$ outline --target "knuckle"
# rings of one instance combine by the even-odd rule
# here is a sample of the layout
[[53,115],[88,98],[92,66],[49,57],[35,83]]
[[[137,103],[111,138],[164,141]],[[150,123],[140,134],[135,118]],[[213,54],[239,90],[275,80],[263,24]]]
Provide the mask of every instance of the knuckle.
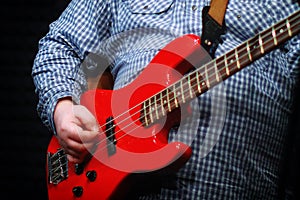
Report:
[[87,148],[85,148],[87,147],[83,144],[79,146],[78,150],[81,152],[85,152]]

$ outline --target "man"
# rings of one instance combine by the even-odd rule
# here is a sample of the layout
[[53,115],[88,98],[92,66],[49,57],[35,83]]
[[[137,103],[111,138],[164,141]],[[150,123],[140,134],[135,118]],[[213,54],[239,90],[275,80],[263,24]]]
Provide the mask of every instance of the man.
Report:
[[[191,146],[192,156],[176,175],[165,176],[158,187],[135,195],[142,199],[277,199],[280,167],[290,114],[292,109],[294,91],[298,82],[300,45],[299,36],[296,36],[217,86],[193,101],[192,107],[193,111],[188,120],[171,131],[169,140],[179,138]],[[209,5],[210,1],[158,0],[138,0],[108,1],[73,0],[59,18],[51,24],[49,32],[40,42],[39,50],[34,63],[32,74],[39,100],[38,112],[43,122],[53,133],[66,153],[70,162],[81,163],[89,152],[93,149],[98,138],[98,123],[92,113],[80,103],[81,94],[88,88],[82,65],[93,54],[100,55],[105,53],[114,81],[114,90],[120,89],[134,81],[153,58],[164,46],[177,37],[191,33],[201,36],[202,30],[202,8]],[[289,0],[284,2],[271,0],[257,1],[245,1],[229,0],[225,18],[226,30],[215,53],[217,58],[248,39],[299,9],[299,4],[295,1]]]

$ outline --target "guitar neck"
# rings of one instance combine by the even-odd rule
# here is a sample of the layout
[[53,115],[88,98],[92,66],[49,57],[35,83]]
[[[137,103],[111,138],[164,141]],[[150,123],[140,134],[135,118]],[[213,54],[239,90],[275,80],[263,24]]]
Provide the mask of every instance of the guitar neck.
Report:
[[300,10],[299,10],[288,17],[244,42],[234,49],[219,57],[198,68],[194,71],[188,74],[170,86],[143,102],[141,121],[147,126],[150,125],[163,116],[179,107],[180,104],[183,104],[206,92],[214,86],[223,81],[261,57],[296,35],[300,32]]

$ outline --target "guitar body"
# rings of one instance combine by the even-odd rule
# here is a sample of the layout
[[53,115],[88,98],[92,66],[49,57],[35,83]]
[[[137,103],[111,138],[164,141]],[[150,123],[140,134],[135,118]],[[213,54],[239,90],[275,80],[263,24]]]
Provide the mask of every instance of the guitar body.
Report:
[[169,142],[169,132],[172,127],[180,125],[180,123],[190,111],[188,102],[234,74],[287,40],[300,33],[299,21],[300,17],[300,11],[298,11],[273,26],[251,38],[232,50],[210,62],[209,57],[201,47],[199,37],[191,34],[177,38],[169,43],[158,53],[133,82],[123,88],[116,90],[105,90],[97,89],[89,90],[82,95],[81,100],[82,105],[86,106],[94,115],[98,121],[100,130],[98,146],[91,153],[91,157],[85,162],[79,165],[68,162],[66,155],[55,137],[52,138],[47,150],[47,183],[49,200],[71,200],[80,199],[85,200],[124,199],[129,190],[134,190],[135,177],[162,173],[175,172],[187,162],[191,155],[191,148],[186,144],[179,141]]
[[[48,147],[47,178],[47,183],[49,200],[58,200],[63,199],[67,200],[76,199],[89,200],[98,199],[122,199],[131,188],[132,175],[144,174],[155,172],[176,171],[186,163],[192,154],[189,146],[179,141],[168,143],[168,133],[173,126],[180,124],[180,120],[189,112],[189,106],[179,105],[177,109],[168,110],[169,104],[164,101],[159,103],[162,107],[148,104],[146,100],[180,79],[184,74],[193,69],[195,52],[199,54],[200,38],[194,35],[185,35],[169,43],[165,48],[161,50],[135,80],[125,87],[117,90],[105,90],[99,89],[89,90],[82,95],[81,104],[85,106],[95,115],[100,127],[100,142],[89,160],[78,167],[75,163],[68,162],[64,153],[61,149],[56,137],[52,138]],[[160,115],[154,113],[148,114],[151,110],[161,110]],[[87,174],[93,174],[89,178]]]

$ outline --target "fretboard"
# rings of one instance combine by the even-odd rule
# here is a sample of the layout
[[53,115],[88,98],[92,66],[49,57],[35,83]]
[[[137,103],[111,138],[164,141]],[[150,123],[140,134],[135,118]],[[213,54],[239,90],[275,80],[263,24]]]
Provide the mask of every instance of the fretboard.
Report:
[[300,32],[300,10],[291,15],[239,45],[239,46],[223,55],[207,63],[188,74],[170,86],[144,101],[143,104],[141,120],[146,126],[150,125],[178,107],[182,104],[184,104],[190,101],[196,97],[204,93],[219,83],[225,80],[251,63],[268,53]]

